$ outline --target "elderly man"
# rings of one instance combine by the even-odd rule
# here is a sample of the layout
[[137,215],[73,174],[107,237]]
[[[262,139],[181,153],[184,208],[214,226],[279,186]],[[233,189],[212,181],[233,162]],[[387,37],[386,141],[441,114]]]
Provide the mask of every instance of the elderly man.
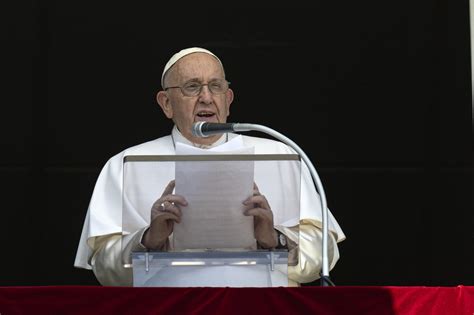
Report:
[[[182,215],[181,208],[187,206],[186,196],[173,194],[175,182],[171,181],[151,208],[149,224],[126,236],[122,236],[121,229],[123,157],[127,155],[176,155],[176,143],[179,142],[205,149],[214,148],[237,136],[233,134],[216,135],[205,138],[195,137],[191,132],[193,123],[200,121],[222,123],[226,122],[234,95],[226,80],[223,65],[217,56],[205,49],[196,47],[183,50],[173,55],[164,68],[161,82],[163,90],[157,93],[157,101],[167,118],[172,119],[175,125],[170,135],[128,149],[111,158],[104,167],[97,181],[87,214],[75,262],[76,267],[92,269],[100,283],[104,285],[132,285],[132,274],[130,268],[124,268],[122,257],[126,257],[134,250],[155,250],[162,251],[171,249],[169,239],[175,225],[180,223]],[[255,238],[259,248],[270,249],[278,247],[282,234],[290,248],[290,259],[295,261],[294,265],[288,267],[290,285],[313,281],[318,278],[321,267],[321,211],[317,194],[306,166],[304,165],[301,188],[301,213],[299,225],[290,227],[279,226],[274,228],[273,216],[271,205],[255,186],[255,193],[245,201],[246,208],[245,215],[254,217]],[[244,145],[255,148],[255,154],[284,154],[293,152],[285,145],[276,141],[254,137],[242,136]],[[330,214],[329,256],[330,268],[333,268],[339,257],[337,243],[345,239],[344,234],[333,216]]]

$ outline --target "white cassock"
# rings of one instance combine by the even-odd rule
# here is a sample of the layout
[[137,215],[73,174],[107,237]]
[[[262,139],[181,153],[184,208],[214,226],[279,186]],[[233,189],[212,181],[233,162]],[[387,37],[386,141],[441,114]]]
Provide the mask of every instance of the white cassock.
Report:
[[[122,237],[122,198],[123,176],[123,157],[131,155],[175,155],[175,142],[191,144],[174,126],[171,135],[167,136],[129,148],[111,158],[103,168],[96,183],[84,224],[74,266],[79,268],[92,269],[97,278],[102,285],[121,285],[128,286],[132,285],[132,269],[123,267],[123,257],[128,257],[131,251],[145,249],[141,243],[142,235],[149,226],[145,223],[134,232]],[[311,282],[319,278],[322,265],[322,235],[321,228],[322,216],[319,196],[315,188],[308,168],[302,163],[300,214],[299,226],[275,226],[278,230],[285,234],[292,244],[299,244],[290,251],[290,261],[292,255],[297,255],[297,264],[293,266],[288,266],[289,285]],[[223,136],[211,146],[217,146],[237,136],[242,137],[244,146],[254,148],[256,154],[294,154],[293,150],[281,142],[261,138],[229,134]],[[337,243],[345,239],[344,233],[331,213],[329,211],[329,232],[328,246],[330,270],[334,267],[339,258],[339,253]]]

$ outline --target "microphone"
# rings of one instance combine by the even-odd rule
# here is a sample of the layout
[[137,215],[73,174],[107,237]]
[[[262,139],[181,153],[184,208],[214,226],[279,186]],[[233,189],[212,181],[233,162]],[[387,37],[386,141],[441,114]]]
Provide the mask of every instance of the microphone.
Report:
[[197,137],[209,137],[210,135],[226,133],[231,132],[237,132],[250,131],[251,129],[250,124],[230,123],[212,123],[206,122],[200,121],[202,122],[197,122],[193,124],[192,129],[192,134]]
[[258,131],[269,135],[281,141],[289,146],[299,154],[309,170],[317,190],[320,196],[320,201],[322,216],[322,259],[321,282],[321,286],[327,286],[334,285],[330,279],[329,270],[328,248],[329,230],[329,226],[328,221],[329,217],[327,205],[326,195],[321,181],[319,175],[311,161],[305,153],[297,144],[287,137],[273,129],[262,125],[246,123],[210,123],[201,121],[193,124],[192,129],[193,135],[199,137],[208,137],[208,135],[231,132]]

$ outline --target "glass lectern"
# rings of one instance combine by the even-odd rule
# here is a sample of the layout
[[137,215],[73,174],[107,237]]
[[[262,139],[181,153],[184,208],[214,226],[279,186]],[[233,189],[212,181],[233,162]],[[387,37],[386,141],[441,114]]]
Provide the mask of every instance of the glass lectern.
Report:
[[[257,192],[264,196],[270,207],[273,215],[274,228],[279,231],[284,227],[296,227],[299,222],[301,172],[300,157],[295,154],[208,154],[204,155],[142,155],[126,156],[123,163],[122,230],[123,264],[125,268],[133,268],[133,286],[176,287],[214,286],[221,287],[267,287],[288,285],[288,251],[284,249],[265,250],[260,247],[254,236],[254,217],[244,215],[244,211],[260,205],[242,203]],[[175,180],[174,194],[184,196],[189,205],[181,207],[182,221],[175,224],[169,239],[169,251],[127,251],[127,236],[150,225],[151,208],[171,180]],[[293,243],[298,243],[298,239],[293,239]]]

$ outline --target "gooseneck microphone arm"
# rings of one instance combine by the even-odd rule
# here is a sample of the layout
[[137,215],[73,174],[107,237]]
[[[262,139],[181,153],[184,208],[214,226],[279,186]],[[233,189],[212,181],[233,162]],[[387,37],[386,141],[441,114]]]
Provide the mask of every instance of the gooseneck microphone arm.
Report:
[[268,127],[262,125],[245,123],[228,123],[224,124],[214,123],[198,122],[193,125],[193,135],[201,137],[206,137],[212,134],[216,134],[230,132],[235,132],[258,131],[269,135],[277,139],[286,144],[296,151],[300,155],[304,162],[308,167],[320,197],[322,216],[322,261],[321,282],[321,286],[327,286],[334,285],[330,279],[329,273],[328,250],[328,213],[326,197],[322,183],[316,169],[302,149],[294,142],[290,139],[282,134]]

